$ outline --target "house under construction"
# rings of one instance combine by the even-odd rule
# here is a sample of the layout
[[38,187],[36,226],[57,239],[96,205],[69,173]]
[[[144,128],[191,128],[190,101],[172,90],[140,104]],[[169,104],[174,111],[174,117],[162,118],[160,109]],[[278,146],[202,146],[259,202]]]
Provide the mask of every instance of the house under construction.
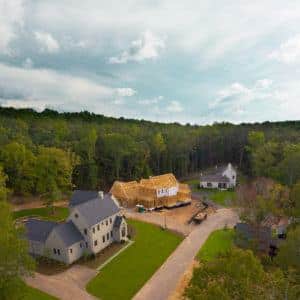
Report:
[[123,182],[119,181],[115,181],[110,191],[123,207],[132,207],[136,205],[142,205],[146,208],[151,209],[151,208],[168,207],[168,208],[187,204],[191,202],[191,191],[188,185],[179,183],[173,174],[163,174],[165,175],[153,176],[148,179],[142,179],[139,181]]

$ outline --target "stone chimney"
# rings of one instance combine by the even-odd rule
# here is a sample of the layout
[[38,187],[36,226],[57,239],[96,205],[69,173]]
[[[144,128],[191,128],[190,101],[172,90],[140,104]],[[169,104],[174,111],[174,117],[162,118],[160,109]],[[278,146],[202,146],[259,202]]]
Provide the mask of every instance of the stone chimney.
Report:
[[103,191],[99,191],[98,194],[100,199],[103,200],[104,196],[104,192]]

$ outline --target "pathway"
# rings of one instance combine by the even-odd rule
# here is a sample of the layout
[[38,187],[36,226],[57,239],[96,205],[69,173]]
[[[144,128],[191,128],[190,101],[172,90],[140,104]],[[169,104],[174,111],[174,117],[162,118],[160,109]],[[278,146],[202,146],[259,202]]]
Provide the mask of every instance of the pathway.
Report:
[[55,275],[44,275],[39,273],[35,273],[35,277],[30,277],[25,279],[26,283],[31,286],[63,300],[91,300],[96,299],[85,290],[86,285],[92,278],[96,276],[97,271],[81,265],[75,265],[65,271]]
[[208,217],[207,220],[194,229],[183,241],[171,255],[159,269],[143,287],[135,296],[133,300],[166,300],[171,296],[179,281],[192,262],[195,256],[210,234],[214,230],[222,228],[226,225],[230,227],[234,226],[238,221],[238,217],[231,209],[220,209],[214,214]]

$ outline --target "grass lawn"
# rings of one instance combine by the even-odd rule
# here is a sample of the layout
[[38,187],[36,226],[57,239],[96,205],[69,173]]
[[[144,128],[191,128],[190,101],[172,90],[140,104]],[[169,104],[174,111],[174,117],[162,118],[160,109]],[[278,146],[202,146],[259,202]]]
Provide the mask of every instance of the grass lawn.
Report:
[[68,217],[69,213],[69,212],[68,208],[60,207],[55,207],[55,210],[53,215],[50,207],[43,207],[39,208],[27,209],[13,212],[13,218],[16,219],[24,217],[39,217],[45,220],[56,221],[60,221],[64,220]]
[[215,190],[217,191],[212,191],[209,197],[210,197],[210,199],[216,203],[221,205],[224,206],[229,206],[234,199],[236,194],[235,195],[235,191],[225,191]]
[[211,233],[205,243],[198,252],[197,257],[199,260],[206,261],[212,260],[214,258],[218,255],[225,252],[233,246],[234,230],[232,229],[220,229],[222,230],[217,230]]
[[27,300],[55,300],[58,299],[45,293],[37,289],[27,286],[27,292],[24,298],[22,299]]
[[123,299],[121,300],[131,299],[168,257],[183,239],[181,237],[169,231],[164,230],[154,225],[134,220],[128,220],[128,223],[135,228],[134,243],[104,267],[97,276],[88,283],[87,287],[87,291],[97,297],[104,299],[115,300]]

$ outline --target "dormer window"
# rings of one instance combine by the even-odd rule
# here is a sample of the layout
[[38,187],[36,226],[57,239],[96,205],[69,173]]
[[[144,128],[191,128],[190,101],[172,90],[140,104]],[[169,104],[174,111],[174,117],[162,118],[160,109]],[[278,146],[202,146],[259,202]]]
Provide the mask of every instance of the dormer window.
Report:
[[93,227],[93,233],[95,233],[95,227]]
[[74,214],[75,218],[78,218],[79,217],[77,213]]
[[87,229],[84,229],[84,234],[87,235]]

